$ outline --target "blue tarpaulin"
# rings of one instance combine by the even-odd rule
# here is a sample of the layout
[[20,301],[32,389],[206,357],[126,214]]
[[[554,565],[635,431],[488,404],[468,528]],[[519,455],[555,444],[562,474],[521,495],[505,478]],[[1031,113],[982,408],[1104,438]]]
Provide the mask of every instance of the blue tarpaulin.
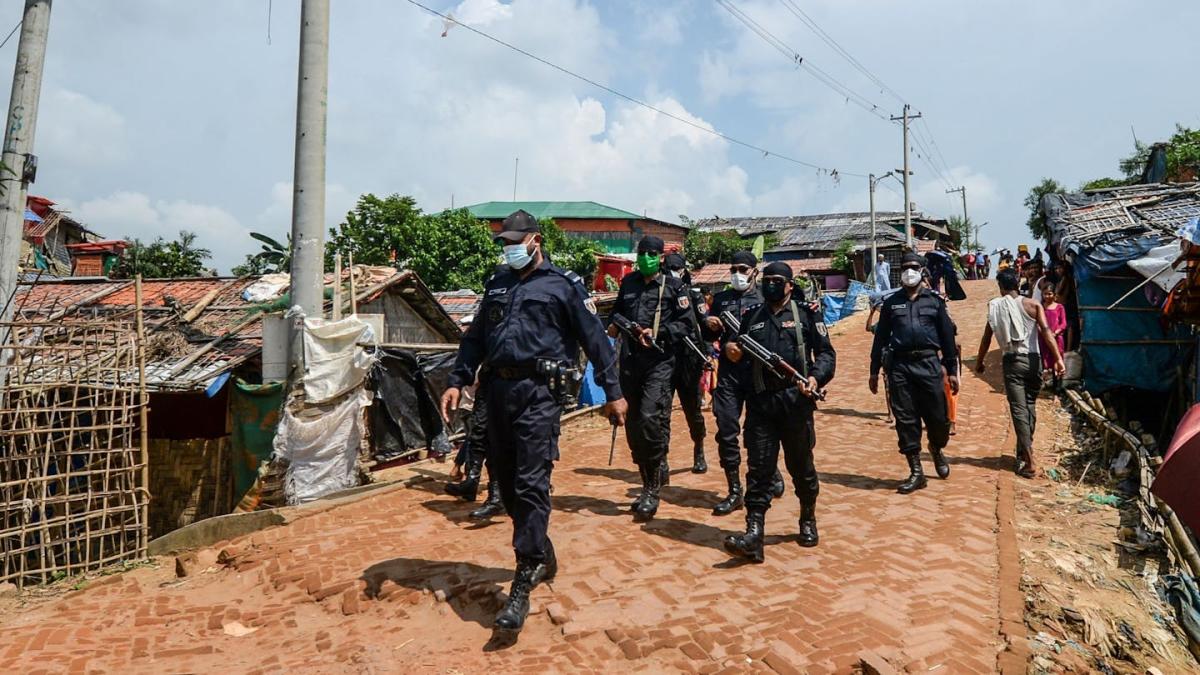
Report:
[[827,294],[822,297],[823,305],[823,319],[825,323],[832,324],[854,313],[859,295],[869,291],[863,282],[852,281],[844,297]]
[[1184,363],[1193,344],[1186,328],[1181,326],[1165,331],[1161,322],[1159,309],[1151,304],[1142,290],[1136,291],[1111,311],[1106,308],[1141,281],[1140,277],[1122,277],[1094,276],[1078,282],[1078,299],[1082,329],[1082,350],[1084,361],[1084,386],[1090,392],[1096,394],[1118,386],[1128,386],[1151,391],[1166,391],[1175,383],[1177,367]]

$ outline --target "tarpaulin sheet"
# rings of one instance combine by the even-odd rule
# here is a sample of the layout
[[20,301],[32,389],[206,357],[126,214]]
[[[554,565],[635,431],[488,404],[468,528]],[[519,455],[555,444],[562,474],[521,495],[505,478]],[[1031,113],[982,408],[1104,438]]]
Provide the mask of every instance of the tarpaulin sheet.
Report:
[[1084,358],[1084,386],[1090,393],[1097,394],[1118,386],[1126,386],[1153,391],[1166,391],[1176,382],[1177,367],[1184,362],[1192,346],[1186,327],[1176,327],[1164,332],[1159,312],[1147,299],[1145,293],[1137,292],[1121,302],[1118,308],[1131,308],[1136,311],[1110,311],[1106,308],[1139,283],[1138,277],[1122,278],[1093,278],[1079,281],[1077,294],[1082,326],[1082,350]]
[[1183,523],[1196,531],[1200,531],[1200,500],[1195,499],[1195,487],[1200,484],[1200,405],[1193,405],[1179,422],[1160,467],[1151,486],[1151,491],[1172,507]]
[[445,387],[457,353],[447,352],[418,357],[411,351],[388,348],[380,350],[379,357],[371,371],[370,376],[377,404],[370,411],[372,446],[373,457],[381,462],[393,459],[413,449],[424,448],[439,454],[449,450],[448,434],[463,430],[456,419],[451,429],[447,430],[438,410],[438,402]]
[[356,459],[362,438],[362,408],[371,404],[371,396],[362,388],[334,404],[306,409],[298,416],[285,408],[274,442],[275,454],[289,462],[284,483],[284,492],[289,504],[302,504],[357,485]]
[[1174,271],[1171,267],[1181,253],[1178,241],[1172,241],[1165,245],[1153,248],[1143,257],[1128,261],[1128,266],[1143,277],[1151,279],[1151,283],[1155,284],[1165,292],[1170,292],[1178,282],[1186,277],[1186,273]]
[[831,294],[826,294],[822,296],[823,310],[823,319],[825,323],[831,325],[837,322],[842,317],[842,310],[844,302],[843,298],[835,296]]
[[304,390],[307,403],[316,404],[330,401],[360,386],[370,369],[375,356],[359,345],[373,343],[375,339],[371,326],[356,316],[352,316],[336,321],[330,321],[320,318],[305,318],[303,340],[305,359]]
[[1119,270],[1130,261],[1143,257],[1151,250],[1164,244],[1165,238],[1159,235],[1142,235],[1122,238],[1086,249],[1075,251],[1074,270],[1078,280]]
[[278,382],[256,385],[237,379],[230,389],[231,445],[233,453],[232,464],[235,495],[242,496],[252,487],[257,477],[260,464],[269,458],[273,449],[273,442],[279,422],[283,396],[283,383]]

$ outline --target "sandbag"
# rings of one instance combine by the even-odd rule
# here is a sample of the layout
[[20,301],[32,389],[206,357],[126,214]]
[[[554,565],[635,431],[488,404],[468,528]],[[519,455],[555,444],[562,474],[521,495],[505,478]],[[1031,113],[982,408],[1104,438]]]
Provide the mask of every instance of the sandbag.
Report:
[[298,415],[285,408],[273,445],[275,454],[289,463],[284,483],[284,492],[289,504],[299,504],[311,501],[330,493],[357,486],[356,460],[362,437],[362,409],[371,404],[371,397],[363,387],[336,404],[307,408]]

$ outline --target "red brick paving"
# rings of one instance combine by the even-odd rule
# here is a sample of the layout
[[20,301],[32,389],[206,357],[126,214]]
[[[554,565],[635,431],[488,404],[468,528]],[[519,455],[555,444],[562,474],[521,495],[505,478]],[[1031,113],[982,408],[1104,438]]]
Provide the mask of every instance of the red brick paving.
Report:
[[[721,519],[708,511],[724,484],[711,449],[709,474],[676,473],[656,519],[643,527],[633,523],[624,508],[635,476],[623,446],[615,467],[606,467],[608,434],[599,426],[568,432],[557,469],[551,530],[562,564],[558,579],[533,594],[534,612],[515,646],[491,644],[489,625],[511,573],[510,527],[506,522],[480,527],[464,519],[471,507],[440,494],[440,482],[422,480],[231,542],[224,547],[237,552],[235,566],[158,585],[149,574],[129,573],[0,621],[0,672],[496,672],[847,672],[857,665],[859,653],[873,652],[899,667],[952,673],[996,671],[1001,650],[997,494],[1008,464],[999,453],[1011,444],[1003,396],[986,382],[968,374],[959,405],[958,433],[950,447],[953,476],[907,498],[893,492],[904,471],[893,431],[884,425],[882,400],[866,392],[868,338],[859,315],[834,330],[840,370],[817,421],[821,546],[806,550],[795,544],[798,504],[790,492],[768,513],[766,564],[755,566],[732,565],[720,540],[743,524],[743,512]],[[977,343],[990,282],[967,285],[973,297],[952,307],[968,355]],[[690,444],[677,415],[673,457],[679,470],[690,460]],[[225,634],[233,620],[256,631],[240,638]]]

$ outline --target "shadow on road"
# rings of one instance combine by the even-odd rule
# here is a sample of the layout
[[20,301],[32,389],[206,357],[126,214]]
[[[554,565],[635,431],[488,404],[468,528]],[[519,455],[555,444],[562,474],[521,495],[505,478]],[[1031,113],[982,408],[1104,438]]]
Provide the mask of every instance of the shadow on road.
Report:
[[552,495],[551,499],[553,510],[575,513],[585,511],[604,516],[632,516],[628,508],[610,500],[581,495]]
[[[708,510],[723,497],[717,492],[673,484],[662,488],[660,492],[660,497],[662,501],[675,505]],[[635,471],[627,469],[602,467],[579,467],[572,470],[580,475],[603,477],[637,486],[641,486],[641,478]],[[688,467],[671,471],[672,481],[676,475],[692,475]],[[636,497],[637,489],[628,492],[627,496],[631,498]]]
[[887,416],[886,411],[882,412],[870,412],[849,408],[832,408],[827,407],[820,408],[818,412],[824,414],[854,417],[877,420],[885,420]]
[[[866,490],[880,490],[893,491],[899,486],[903,479],[885,479],[860,475],[819,471],[819,477],[822,483],[829,483],[855,489]],[[902,466],[897,466],[897,473],[901,472]]]
[[1015,457],[1010,455],[983,457],[964,457],[947,454],[947,462],[952,465],[959,464],[974,466],[981,468],[1002,471],[1014,472],[1016,468],[1016,462]]
[[[723,529],[708,524],[671,518],[656,518],[642,525],[642,530],[647,533],[681,542],[725,552],[723,541],[726,535],[742,533],[743,519],[731,516],[729,523],[730,529]],[[788,534],[768,534],[764,540],[765,547],[798,540],[798,531]]]

